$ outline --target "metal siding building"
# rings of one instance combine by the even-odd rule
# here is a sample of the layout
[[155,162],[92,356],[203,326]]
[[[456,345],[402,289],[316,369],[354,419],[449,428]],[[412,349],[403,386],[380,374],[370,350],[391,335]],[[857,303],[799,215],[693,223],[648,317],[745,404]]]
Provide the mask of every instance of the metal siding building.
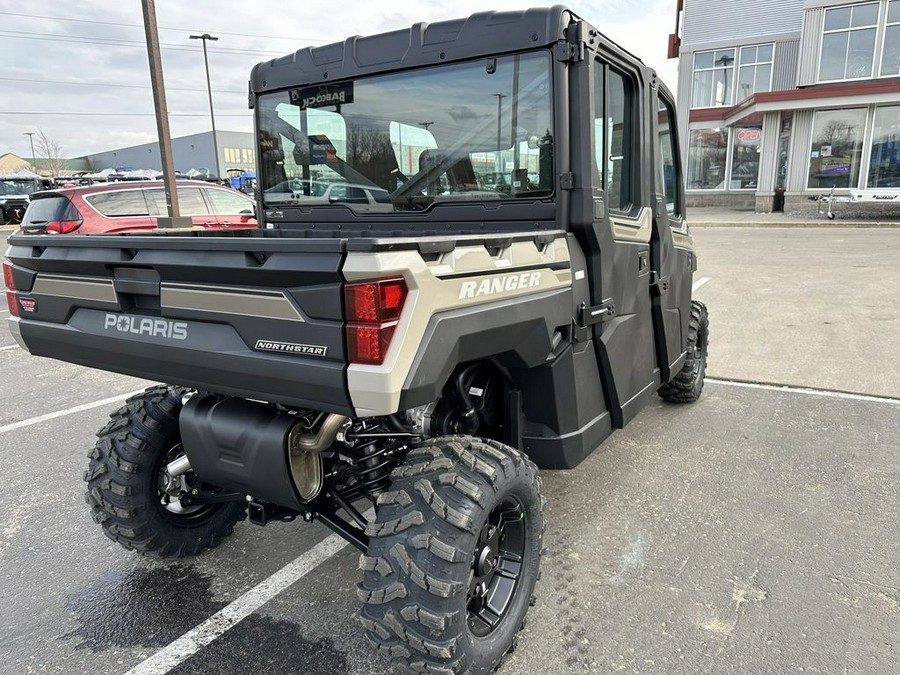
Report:
[[[208,169],[224,177],[228,169],[243,169],[251,171],[255,169],[254,135],[246,132],[216,131],[220,156],[218,160],[218,171],[216,171],[217,162],[214,154],[212,131],[172,139],[175,169],[185,173],[191,169]],[[160,170],[159,143],[153,142],[88,155],[87,157],[95,171],[120,167],[130,167],[134,169]]]
[[787,211],[806,212],[816,207],[808,198],[835,188],[835,193],[900,191],[900,0],[758,0],[754,2],[683,0],[679,58],[678,102],[688,205],[719,205],[768,211],[776,206],[776,190]]

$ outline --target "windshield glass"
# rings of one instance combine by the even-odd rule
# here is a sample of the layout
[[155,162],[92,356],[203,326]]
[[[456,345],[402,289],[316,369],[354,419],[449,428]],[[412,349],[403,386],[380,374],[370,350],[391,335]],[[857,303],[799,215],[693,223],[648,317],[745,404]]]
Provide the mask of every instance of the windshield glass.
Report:
[[17,195],[28,195],[38,190],[34,180],[30,179],[16,179],[14,180],[0,180],[0,195],[6,196]]
[[362,213],[417,211],[441,201],[477,201],[548,197],[553,192],[551,61],[548,53],[536,52],[313,86],[259,96],[258,107],[259,160],[264,203],[268,206],[338,205]]

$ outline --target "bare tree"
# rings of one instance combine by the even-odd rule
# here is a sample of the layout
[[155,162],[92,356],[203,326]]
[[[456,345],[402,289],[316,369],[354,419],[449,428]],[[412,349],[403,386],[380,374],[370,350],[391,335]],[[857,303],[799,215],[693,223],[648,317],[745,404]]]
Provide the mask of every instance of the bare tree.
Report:
[[56,177],[60,175],[65,171],[66,165],[66,161],[63,156],[63,151],[60,143],[54,138],[50,136],[42,129],[38,129],[35,142],[36,148],[38,153],[42,159],[46,160],[46,168],[52,177]]

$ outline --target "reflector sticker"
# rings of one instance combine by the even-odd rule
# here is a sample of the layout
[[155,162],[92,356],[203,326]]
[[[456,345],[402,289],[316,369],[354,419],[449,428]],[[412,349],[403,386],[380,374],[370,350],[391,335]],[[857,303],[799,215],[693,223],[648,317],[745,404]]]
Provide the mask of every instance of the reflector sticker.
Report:
[[318,356],[322,357],[326,356],[328,347],[324,346],[302,344],[265,340],[258,340],[255,346],[256,350],[295,354],[307,356]]

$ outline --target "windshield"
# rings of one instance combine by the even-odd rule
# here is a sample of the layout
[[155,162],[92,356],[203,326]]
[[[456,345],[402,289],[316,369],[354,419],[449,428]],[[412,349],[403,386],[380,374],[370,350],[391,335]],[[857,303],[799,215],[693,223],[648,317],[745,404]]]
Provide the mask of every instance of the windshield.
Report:
[[30,179],[16,179],[14,180],[0,180],[0,195],[6,196],[19,195],[28,195],[38,190],[34,180]]
[[441,201],[478,201],[549,197],[553,192],[551,65],[549,53],[536,52],[313,86],[260,96],[258,103],[259,164],[265,206],[337,205],[361,213],[419,211]]

